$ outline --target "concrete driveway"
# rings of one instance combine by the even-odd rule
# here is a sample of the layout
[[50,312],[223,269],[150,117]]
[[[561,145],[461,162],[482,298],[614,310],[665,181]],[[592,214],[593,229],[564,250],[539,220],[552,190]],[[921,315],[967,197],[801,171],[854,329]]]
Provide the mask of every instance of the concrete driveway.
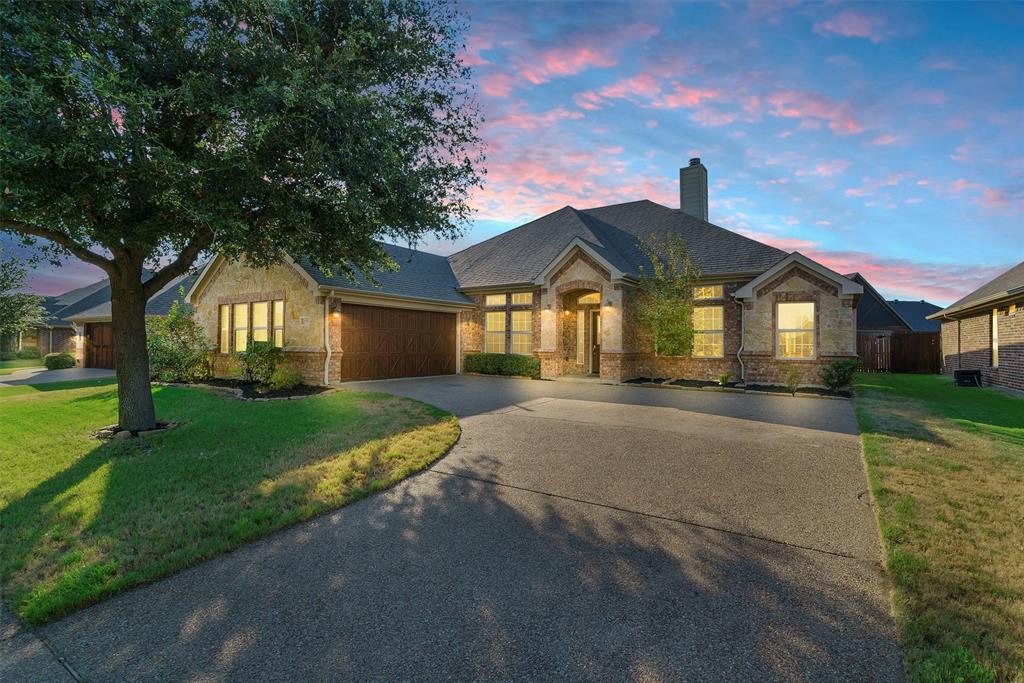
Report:
[[412,396],[452,410],[461,416],[464,434],[455,449],[430,470],[386,492],[81,612],[42,630],[51,645],[87,681],[598,679],[609,680],[902,680],[901,664],[851,404],[840,401],[471,377],[442,377],[347,386]]
[[100,379],[115,376],[115,370],[98,368],[73,368],[58,370],[48,370],[41,368],[28,368],[16,371],[8,375],[0,376],[0,386],[37,385],[79,380]]

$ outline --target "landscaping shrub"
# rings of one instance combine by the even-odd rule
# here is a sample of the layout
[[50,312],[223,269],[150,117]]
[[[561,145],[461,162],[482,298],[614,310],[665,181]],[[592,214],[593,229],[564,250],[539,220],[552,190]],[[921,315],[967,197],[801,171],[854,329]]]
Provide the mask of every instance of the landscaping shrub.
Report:
[[860,367],[860,360],[851,358],[834,361],[828,365],[821,368],[819,372],[819,376],[824,384],[832,391],[838,391],[850,385],[853,379],[854,375]]
[[274,346],[268,342],[252,342],[246,351],[240,352],[237,355],[243,378],[247,381],[256,383],[260,385],[268,385],[274,372],[281,363],[282,359],[281,349]]
[[282,363],[275,368],[269,380],[269,388],[274,391],[284,391],[293,389],[303,383],[303,377],[302,373],[287,363]]
[[75,359],[70,353],[49,353],[43,359],[43,363],[48,370],[66,369],[75,367]]
[[181,306],[177,300],[172,305],[166,317],[147,319],[147,343],[150,365],[150,376],[166,382],[190,382],[207,378],[210,373],[208,358],[208,347],[202,327],[194,318],[190,307]]
[[512,354],[489,353],[467,354],[464,363],[464,369],[468,372],[487,374],[527,376],[537,378],[540,374],[540,363],[538,359],[528,356]]
[[794,396],[800,385],[801,377],[801,371],[792,368],[785,376],[785,385],[788,391]]
[[17,352],[11,351],[4,351],[0,353],[0,361],[6,361],[13,360],[17,359]]
[[41,355],[38,348],[32,347],[27,347],[16,352],[16,357],[19,359],[37,359],[41,357]]
[[730,380],[731,376],[729,372],[722,372],[718,377],[718,381],[721,386],[727,386]]

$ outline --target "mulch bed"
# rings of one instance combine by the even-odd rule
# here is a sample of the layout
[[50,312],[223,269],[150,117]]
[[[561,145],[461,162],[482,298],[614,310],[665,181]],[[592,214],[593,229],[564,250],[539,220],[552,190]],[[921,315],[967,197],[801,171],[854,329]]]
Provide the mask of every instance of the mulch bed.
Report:
[[209,379],[202,381],[205,385],[235,389],[241,391],[243,397],[248,399],[263,398],[288,398],[314,395],[328,391],[330,387],[301,384],[291,389],[286,390],[270,391],[261,390],[257,383],[239,380],[223,379]]
[[680,379],[676,379],[669,384],[678,386],[695,387],[702,388],[707,387],[730,386],[734,386],[738,383],[730,383],[726,385],[721,385],[718,381],[704,380]]
[[[825,388],[806,387],[802,387],[797,390],[797,394],[812,394],[824,396],[838,396],[846,398],[852,397],[851,391],[840,391],[836,392]],[[745,388],[749,391],[762,391],[772,393],[777,393],[790,394],[791,392],[787,387],[779,385],[767,385],[747,384]]]
[[622,382],[625,384],[660,384],[668,382],[668,378],[657,378],[641,377]]

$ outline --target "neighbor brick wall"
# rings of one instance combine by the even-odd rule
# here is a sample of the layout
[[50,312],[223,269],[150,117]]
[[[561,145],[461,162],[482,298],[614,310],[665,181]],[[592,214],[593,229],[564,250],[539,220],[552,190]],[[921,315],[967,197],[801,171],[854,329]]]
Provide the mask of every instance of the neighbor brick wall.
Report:
[[958,369],[981,370],[984,383],[1024,390],[1024,297],[1011,303],[1015,309],[1011,314],[1009,305],[1004,303],[999,309],[999,367],[992,367],[992,309],[987,309],[957,320],[946,320],[942,322],[941,337],[944,373],[951,374]]

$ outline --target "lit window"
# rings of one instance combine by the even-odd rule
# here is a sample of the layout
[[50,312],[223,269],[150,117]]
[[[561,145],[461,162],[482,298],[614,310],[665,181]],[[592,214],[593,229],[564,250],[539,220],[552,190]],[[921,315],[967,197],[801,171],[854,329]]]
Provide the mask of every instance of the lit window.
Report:
[[228,353],[230,349],[231,330],[230,325],[230,306],[225,304],[219,307],[219,349],[220,353]]
[[234,328],[234,351],[239,352],[245,351],[247,347],[248,337],[249,305],[244,303],[242,304],[236,304],[233,306]]
[[586,312],[581,310],[577,312],[576,360],[578,365],[582,365],[585,363],[586,353],[585,335],[586,333]]
[[277,300],[273,302],[273,343],[275,347],[283,347],[284,333],[284,300]]
[[578,300],[577,299],[578,304],[600,304],[600,292],[593,292],[580,296]]
[[269,341],[270,315],[270,302],[256,302],[252,304],[252,341],[257,342],[265,342]]
[[506,294],[496,294],[494,295],[485,295],[485,306],[491,307],[496,306],[506,306]]
[[711,299],[719,299],[723,298],[723,285],[710,285],[708,286],[699,286],[694,288],[694,300]]
[[532,311],[512,311],[511,316],[511,353],[527,355],[532,353]]
[[506,315],[504,311],[499,312],[490,312],[486,313],[485,322],[485,352],[492,353],[505,353],[505,345]]
[[527,292],[525,293],[513,293],[511,296],[511,301],[512,305],[532,305],[533,301],[533,292]]
[[724,352],[723,306],[702,306],[694,308],[693,317],[693,357],[722,357]]
[[991,353],[992,355],[991,366],[996,369],[999,365],[999,347],[998,326],[999,318],[998,309],[993,309],[992,314],[992,336]]
[[815,357],[815,305],[812,301],[798,303],[777,303],[777,356],[782,359],[811,359]]

